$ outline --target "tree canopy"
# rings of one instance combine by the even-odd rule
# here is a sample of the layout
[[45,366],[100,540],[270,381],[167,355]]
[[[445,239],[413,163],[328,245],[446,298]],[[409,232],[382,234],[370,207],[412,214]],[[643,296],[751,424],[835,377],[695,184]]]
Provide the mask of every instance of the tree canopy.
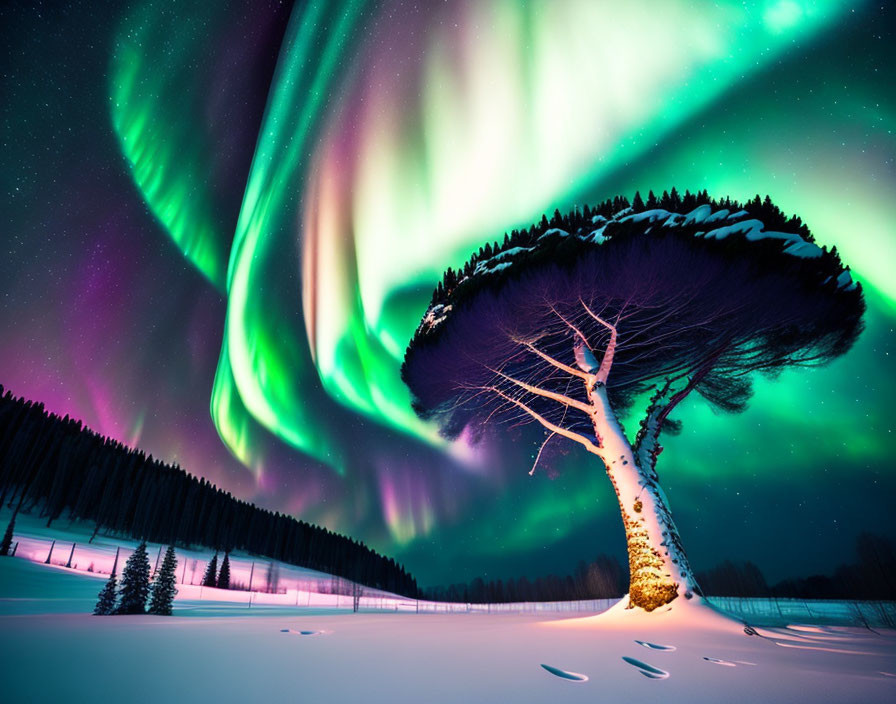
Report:
[[150,591],[150,568],[145,540],[141,542],[127,560],[123,571],[120,590],[120,601],[114,613],[121,614],[144,614],[146,609],[146,601]]
[[668,210],[685,201],[668,195],[647,198],[656,208],[635,210],[622,198],[551,219],[506,238],[503,245],[481,249],[458,274],[448,269],[407,351],[402,373],[421,416],[438,418],[446,435],[454,436],[475,420],[528,421],[533,410],[549,422],[587,433],[591,425],[585,408],[556,402],[551,393],[587,403],[582,385],[569,386],[570,371],[598,365],[594,351],[605,349],[612,334],[618,335],[606,390],[615,410],[625,409],[639,393],[664,380],[682,379],[721,411],[743,410],[751,391],[751,372],[775,373],[785,366],[821,364],[847,351],[860,332],[864,305],[860,286],[854,282],[835,251],[819,247],[798,217],[788,218],[766,198],[745,204],[712,200],[705,194],[685,197],[694,208],[681,214]]
[[174,599],[177,593],[176,582],[176,574],[177,560],[174,546],[169,546],[166,551],[165,557],[162,564],[151,585],[150,592],[150,598],[149,613],[160,615],[171,615]]

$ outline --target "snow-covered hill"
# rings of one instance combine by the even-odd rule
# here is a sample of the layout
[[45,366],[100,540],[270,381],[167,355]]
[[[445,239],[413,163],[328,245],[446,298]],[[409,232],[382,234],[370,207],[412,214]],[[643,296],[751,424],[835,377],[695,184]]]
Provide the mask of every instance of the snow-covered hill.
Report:
[[[820,625],[843,621],[855,604],[813,604],[811,612],[760,600],[732,601],[727,606],[750,612],[749,627],[706,606],[680,600],[653,614],[624,609],[624,604],[571,602],[534,611],[534,605],[437,605],[366,591],[358,614],[352,612],[352,595],[323,593],[335,583],[329,575],[280,564],[280,589],[275,593],[218,590],[198,587],[202,569],[193,574],[191,560],[205,564],[211,554],[182,552],[187,564],[173,616],[94,616],[89,613],[106,576],[98,571],[118,548],[121,562],[133,543],[98,537],[95,545],[80,547],[85,537],[76,527],[63,537],[56,525],[49,530],[26,518],[18,535],[17,557],[0,559],[0,655],[3,702],[118,702],[125,692],[129,702],[194,701],[243,702],[274,698],[286,701],[317,698],[335,702],[442,702],[649,701],[726,702],[887,701],[896,696],[896,630],[884,628]],[[57,537],[50,565],[44,564],[53,533]],[[234,556],[238,574],[252,557]],[[435,607],[456,613],[430,613]],[[73,555],[72,568],[63,565]]]
[[[79,601],[91,603],[101,579],[16,558],[0,558],[0,655],[3,702],[140,702],[181,701],[249,702],[261,700],[400,703],[593,701],[746,702],[884,702],[896,696],[896,631],[796,623],[781,627],[754,627],[745,632],[743,625],[706,608],[695,608],[689,603],[653,615],[617,607],[597,616],[553,614],[470,614],[362,613],[324,608],[244,607],[186,600],[172,617],[134,616],[98,617],[76,612]],[[15,600],[30,598],[63,613],[9,614]]]

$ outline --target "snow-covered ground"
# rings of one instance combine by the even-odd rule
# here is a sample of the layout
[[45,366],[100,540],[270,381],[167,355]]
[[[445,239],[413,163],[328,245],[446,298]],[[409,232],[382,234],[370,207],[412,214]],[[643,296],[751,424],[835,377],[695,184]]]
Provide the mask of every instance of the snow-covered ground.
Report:
[[647,614],[614,607],[601,615],[464,613],[366,612],[316,607],[246,606],[184,599],[177,602],[173,617],[131,616],[97,617],[88,614],[103,578],[16,558],[0,558],[0,676],[3,702],[114,701],[152,702],[171,701],[253,702],[265,699],[296,701],[317,698],[330,702],[544,702],[548,701],[793,702],[883,702],[896,700],[896,630],[791,623],[785,627],[753,627],[754,635],[747,634],[742,623],[679,599],[668,612]]
[[[17,519],[14,539],[15,557],[47,566],[47,570],[16,579],[5,578],[0,571],[0,613],[83,612],[92,610],[97,595],[113,566],[116,553],[119,557],[117,572],[120,579],[125,562],[138,543],[134,540],[98,535],[90,542],[91,526],[61,521],[49,527],[34,515],[22,514]],[[289,609],[298,607],[341,610],[354,608],[354,586],[350,581],[322,572],[235,552],[230,555],[232,589],[225,590],[201,586],[202,577],[214,551],[177,549],[177,613],[258,613],[259,607]],[[565,602],[510,604],[452,604],[413,599],[360,585],[359,610],[425,613],[582,612],[596,613],[608,609],[616,601],[611,599]],[[71,588],[59,590],[50,575],[83,576],[87,581],[67,582]],[[153,568],[160,562],[165,545],[149,544],[148,551]],[[43,598],[47,586],[61,594],[52,601]],[[12,512],[0,510],[0,526],[5,525]]]
[[[281,564],[278,593],[253,593],[202,588],[197,584],[210,553],[177,551],[187,565],[172,617],[134,616],[95,617],[90,614],[106,575],[105,558],[121,548],[119,571],[134,542],[100,537],[87,546],[83,527],[60,524],[46,529],[33,517],[17,522],[18,556],[0,559],[0,702],[206,701],[243,703],[269,699],[293,701],[317,698],[329,702],[441,702],[652,701],[685,702],[896,702],[896,631],[877,625],[892,621],[892,610],[875,619],[881,605],[864,605],[865,615],[857,616],[855,604],[756,600],[717,600],[750,624],[746,633],[744,623],[680,598],[663,613],[643,614],[606,601],[531,605],[436,605],[368,590],[358,613],[352,613],[352,596],[318,592],[333,587],[332,576]],[[251,568],[252,556],[235,555],[236,569]],[[255,560],[262,577],[254,588],[264,587],[266,562]],[[52,539],[57,540],[50,566],[44,564]],[[75,550],[71,568],[65,568],[73,543]],[[201,563],[193,577],[190,561]]]
[[[50,564],[69,567],[77,571],[106,575],[111,571],[117,552],[119,556],[118,572],[119,576],[126,560],[136,546],[137,540],[111,537],[100,533],[91,540],[92,525],[61,520],[47,527],[44,520],[29,514],[20,514],[16,521],[14,541],[17,545],[15,555],[32,561],[44,563],[49,557]],[[334,578],[328,574],[275,561],[270,591],[286,593],[287,589],[318,592],[333,590]],[[268,590],[268,574],[272,561],[238,552],[230,554],[232,584],[246,589],[251,584],[255,592]],[[188,550],[177,548],[178,566],[176,574],[178,588],[201,584],[206,566],[214,553],[210,549]],[[152,568],[160,563],[166,546],[151,542],[147,547]],[[0,513],[0,526],[5,527],[12,512],[5,508]],[[223,555],[219,553],[219,566]]]

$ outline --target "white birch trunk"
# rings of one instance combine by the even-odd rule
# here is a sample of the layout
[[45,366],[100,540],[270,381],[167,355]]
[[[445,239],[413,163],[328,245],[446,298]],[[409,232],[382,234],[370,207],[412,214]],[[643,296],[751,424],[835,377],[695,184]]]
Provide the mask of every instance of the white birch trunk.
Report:
[[598,456],[602,459],[619,501],[627,542],[630,572],[629,604],[651,611],[670,602],[679,596],[692,597],[696,589],[696,584],[684,553],[663,492],[651,467],[641,468],[608,400],[605,385],[599,382],[588,385],[588,394],[592,407],[592,421],[599,443]]

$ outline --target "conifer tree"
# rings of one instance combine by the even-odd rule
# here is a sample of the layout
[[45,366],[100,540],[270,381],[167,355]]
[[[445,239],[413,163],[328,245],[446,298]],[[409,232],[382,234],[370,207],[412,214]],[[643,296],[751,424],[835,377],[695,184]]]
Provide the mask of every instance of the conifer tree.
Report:
[[123,571],[120,594],[121,600],[115,612],[117,614],[144,614],[150,585],[150,566],[145,541],[142,541],[138,546],[134,553],[129,557]]
[[6,556],[10,555],[12,544],[16,514],[15,512],[10,520],[3,537],[2,542],[0,542],[0,556]]
[[215,587],[217,586],[217,551],[208,565],[202,581],[202,586]]
[[230,570],[229,553],[225,553],[221,566],[217,581],[217,587],[221,589],[230,589]]
[[110,615],[115,611],[116,605],[116,598],[117,580],[115,571],[113,571],[98,596],[98,600],[94,610],[94,615]]
[[174,547],[169,545],[166,552],[161,567],[152,583],[149,613],[159,615],[171,615],[174,598],[177,592],[176,585],[176,573],[177,562]]
[[673,186],[670,191],[669,196],[669,208],[676,209],[681,206],[681,198],[676,188]]
[[118,557],[118,552],[117,550],[113,567],[108,580],[99,594],[97,603],[94,611],[94,615],[110,615],[114,613],[116,605],[117,577],[116,577]]

